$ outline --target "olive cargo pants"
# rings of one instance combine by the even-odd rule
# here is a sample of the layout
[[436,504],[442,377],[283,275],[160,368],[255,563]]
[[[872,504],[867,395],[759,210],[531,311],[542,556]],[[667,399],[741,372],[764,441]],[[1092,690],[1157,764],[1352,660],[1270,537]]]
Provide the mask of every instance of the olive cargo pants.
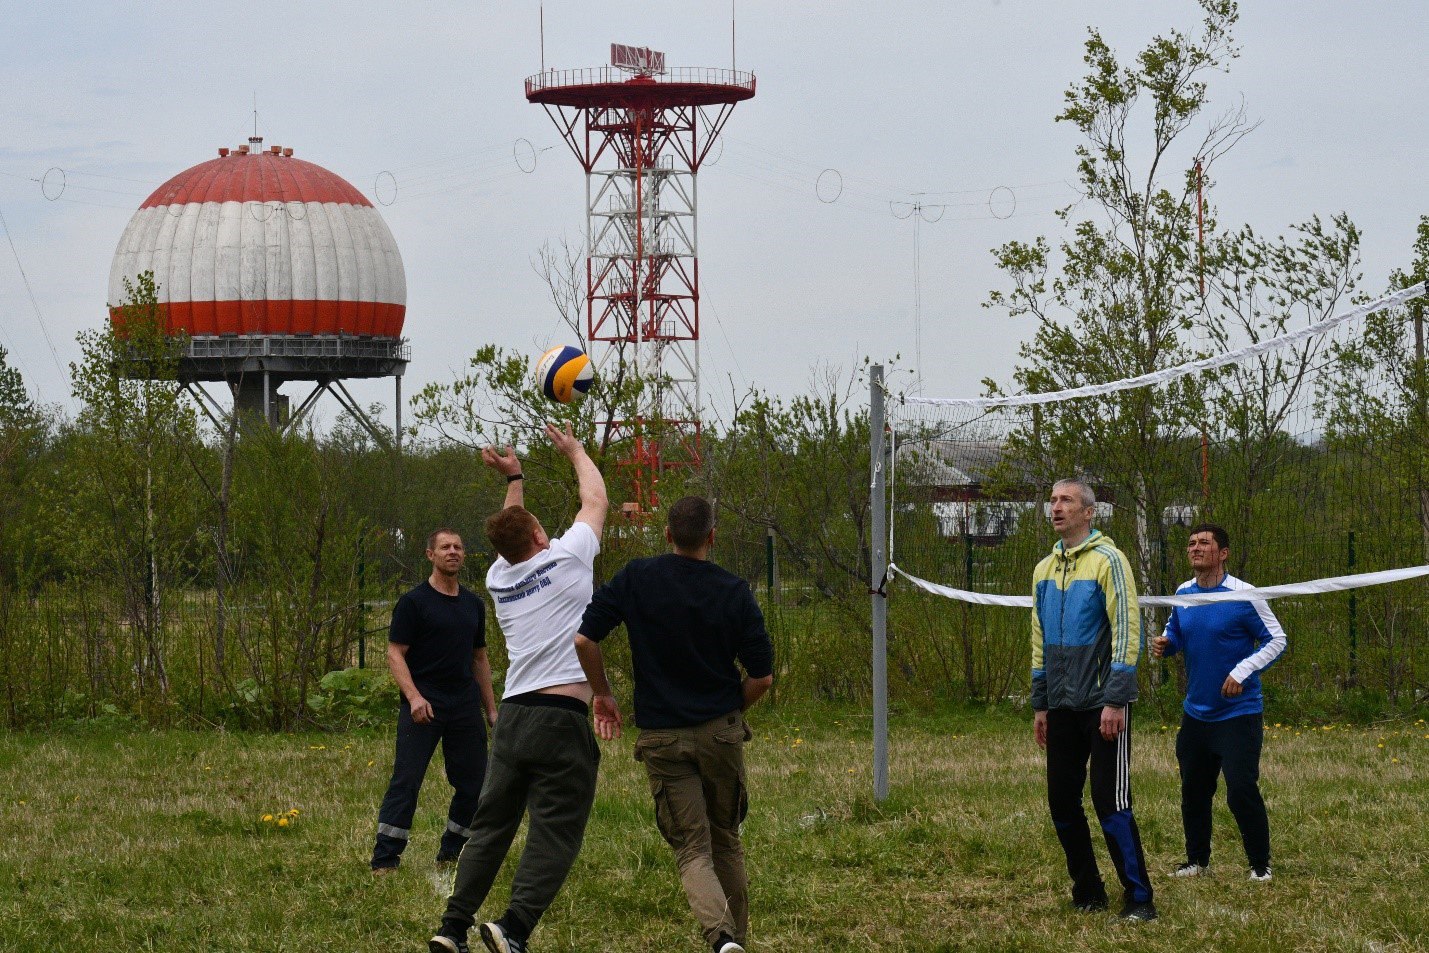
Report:
[[725,933],[743,944],[748,928],[748,887],[739,828],[748,811],[743,747],[752,735],[739,710],[697,726],[642,730],[635,747],[635,757],[646,767],[660,833],[674,850],[686,897],[708,943]]

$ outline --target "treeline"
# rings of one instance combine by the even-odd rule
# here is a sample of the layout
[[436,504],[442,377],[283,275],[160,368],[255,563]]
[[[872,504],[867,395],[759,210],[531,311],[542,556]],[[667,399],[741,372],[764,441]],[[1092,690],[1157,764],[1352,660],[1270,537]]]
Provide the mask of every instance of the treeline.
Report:
[[[158,724],[227,724],[272,728],[388,717],[395,695],[379,671],[391,599],[431,571],[423,555],[426,534],[436,526],[456,526],[468,542],[467,584],[478,591],[491,556],[480,527],[501,503],[506,486],[480,464],[480,446],[514,442],[524,457],[529,506],[557,532],[579,507],[568,464],[536,435],[542,419],[568,418],[592,445],[617,503],[630,497],[625,444],[605,441],[596,422],[618,401],[641,401],[640,386],[605,384],[585,407],[560,408],[535,394],[523,359],[491,348],[473,357],[471,379],[431,388],[416,401],[418,422],[399,453],[393,436],[344,416],[326,433],[302,427],[276,431],[250,415],[211,418],[177,381],[180,343],[158,332],[157,289],[147,275],[133,289],[119,326],[82,335],[82,359],[71,369],[78,412],[72,417],[30,402],[20,377],[0,353],[0,665],[5,723],[18,727],[70,718],[131,717]],[[789,401],[751,394],[726,426],[705,428],[701,463],[662,472],[658,492],[667,502],[686,491],[712,494],[721,507],[721,557],[768,595],[766,536],[778,545],[781,583],[824,602],[846,601],[867,566],[867,412],[853,408],[858,375],[829,375],[816,395]],[[657,518],[624,518],[616,508],[606,535],[600,572],[664,547]],[[476,388],[491,419],[465,399]],[[859,625],[857,610],[828,614]]]

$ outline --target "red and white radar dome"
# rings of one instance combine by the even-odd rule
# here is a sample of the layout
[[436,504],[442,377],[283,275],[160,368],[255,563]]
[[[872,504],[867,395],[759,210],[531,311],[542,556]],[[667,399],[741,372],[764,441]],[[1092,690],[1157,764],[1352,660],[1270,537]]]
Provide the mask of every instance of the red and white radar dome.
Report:
[[292,149],[250,150],[245,146],[188,169],[162,185],[145,201],[122,234],[111,269],[108,296],[111,318],[126,300],[125,281],[152,270],[169,332],[191,335],[359,335],[399,338],[405,315],[406,291],[404,267],[393,236],[375,207],[351,184],[320,166],[292,157]]

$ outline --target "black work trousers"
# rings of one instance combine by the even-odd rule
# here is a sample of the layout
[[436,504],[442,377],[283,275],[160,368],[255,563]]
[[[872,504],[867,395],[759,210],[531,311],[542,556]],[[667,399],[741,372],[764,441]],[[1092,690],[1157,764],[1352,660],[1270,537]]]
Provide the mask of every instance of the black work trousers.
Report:
[[413,721],[410,706],[404,698],[399,709],[393,772],[379,812],[378,827],[371,863],[373,869],[397,866],[409,840],[419,794],[429,763],[439,743],[443,749],[446,777],[454,791],[447,811],[447,822],[437,852],[438,860],[456,859],[468,837],[486,772],[487,746],[485,718],[479,688],[473,683],[469,689],[447,697],[437,692],[423,693],[434,709],[433,720],[423,725]]
[[1125,729],[1110,742],[1100,736],[1101,707],[1086,710],[1054,709],[1047,712],[1047,795],[1051,817],[1066,858],[1068,872],[1073,881],[1072,898],[1074,903],[1105,902],[1106,892],[1093,851],[1089,827],[1083,806],[1083,792],[1090,764],[1092,802],[1127,902],[1143,903],[1153,898],[1138,830],[1132,811],[1129,770],[1131,743],[1131,708],[1127,705]]
[[1209,866],[1211,854],[1212,805],[1219,774],[1225,777],[1228,806],[1239,828],[1246,856],[1251,867],[1264,867],[1270,864],[1270,841],[1267,811],[1258,785],[1260,756],[1263,743],[1263,714],[1255,713],[1217,721],[1202,721],[1184,713],[1175,746],[1181,774],[1182,812],[1188,862]]
[[470,929],[503,864],[524,815],[530,815],[525,845],[514,874],[509,905],[500,919],[507,932],[522,940],[529,936],[563,884],[579,852],[595,794],[600,754],[584,704],[562,696],[526,696],[527,702],[502,701],[493,738],[490,769],[472,825],[472,835],[460,855],[455,881],[443,918],[443,933],[462,936]]

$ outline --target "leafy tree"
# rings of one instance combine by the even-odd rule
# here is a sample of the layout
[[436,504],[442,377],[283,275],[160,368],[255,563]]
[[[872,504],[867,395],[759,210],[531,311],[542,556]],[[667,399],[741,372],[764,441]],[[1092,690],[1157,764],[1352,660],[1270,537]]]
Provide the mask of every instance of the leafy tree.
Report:
[[[1327,337],[1318,336],[1229,364],[1198,378],[1207,395],[1203,431],[1215,447],[1213,469],[1203,490],[1209,514],[1226,525],[1235,539],[1232,571],[1241,572],[1265,542],[1266,526],[1282,526],[1292,520],[1305,525],[1299,493],[1266,493],[1278,480],[1301,486],[1313,482],[1315,467],[1300,442],[1312,424],[1307,415],[1332,346]],[[1311,324],[1333,317],[1359,280],[1359,232],[1343,213],[1324,223],[1318,216],[1293,228],[1291,238],[1264,239],[1247,226],[1231,234],[1215,236],[1207,248],[1209,300],[1196,328],[1216,351],[1229,351],[1286,333],[1297,318]]]
[[[1249,228],[1223,233],[1208,198],[1217,161],[1255,128],[1242,105],[1213,116],[1207,82],[1240,55],[1232,34],[1239,15],[1234,0],[1201,0],[1202,22],[1193,34],[1175,30],[1152,39],[1130,63],[1122,63],[1094,28],[1086,43],[1087,74],[1068,88],[1059,121],[1073,123],[1084,137],[1076,152],[1082,201],[1059,213],[1068,233],[1055,247],[1045,238],[1003,245],[995,254],[1013,287],[990,294],[988,305],[1038,321],[1033,337],[1022,349],[1013,381],[1024,392],[1046,392],[1143,375],[1275,336],[1301,313],[1313,319],[1329,316],[1357,281],[1359,234],[1344,215],[1294,226],[1290,236],[1266,240]],[[1080,470],[1111,490],[1120,541],[1130,549],[1144,587],[1163,592],[1170,582],[1168,507],[1210,506],[1196,466],[1202,438],[1217,446],[1218,509],[1248,528],[1253,499],[1298,457],[1284,430],[1293,413],[1306,406],[1316,360],[1326,345],[1313,342],[1212,371],[1097,398],[1047,404],[1014,417],[1003,478],[1040,483]]]
[[26,391],[21,373],[9,364],[7,351],[0,346],[0,585],[13,584],[21,570],[21,534],[19,526],[30,496],[24,489],[43,453],[51,428],[51,416],[35,405]]
[[[198,496],[193,473],[184,457],[199,440],[195,410],[176,383],[180,342],[166,333],[152,273],[143,273],[134,284],[126,283],[126,300],[116,320],[80,335],[81,362],[71,365],[74,393],[82,407],[64,442],[65,467],[82,479],[47,482],[41,491],[46,503],[42,527],[52,550],[62,555],[64,575],[87,588],[110,588],[131,633],[129,650],[141,697],[152,687],[167,697],[170,685],[166,662],[167,633],[164,610],[171,594],[193,578],[198,559]],[[104,553],[106,572],[93,573],[96,553]]]
[[719,507],[745,525],[773,535],[795,570],[828,597],[846,588],[847,579],[866,580],[870,556],[869,551],[868,409],[858,405],[867,385],[866,366],[848,375],[828,366],[816,372],[808,392],[788,400],[753,390],[737,408],[725,432],[708,431],[702,483]]

